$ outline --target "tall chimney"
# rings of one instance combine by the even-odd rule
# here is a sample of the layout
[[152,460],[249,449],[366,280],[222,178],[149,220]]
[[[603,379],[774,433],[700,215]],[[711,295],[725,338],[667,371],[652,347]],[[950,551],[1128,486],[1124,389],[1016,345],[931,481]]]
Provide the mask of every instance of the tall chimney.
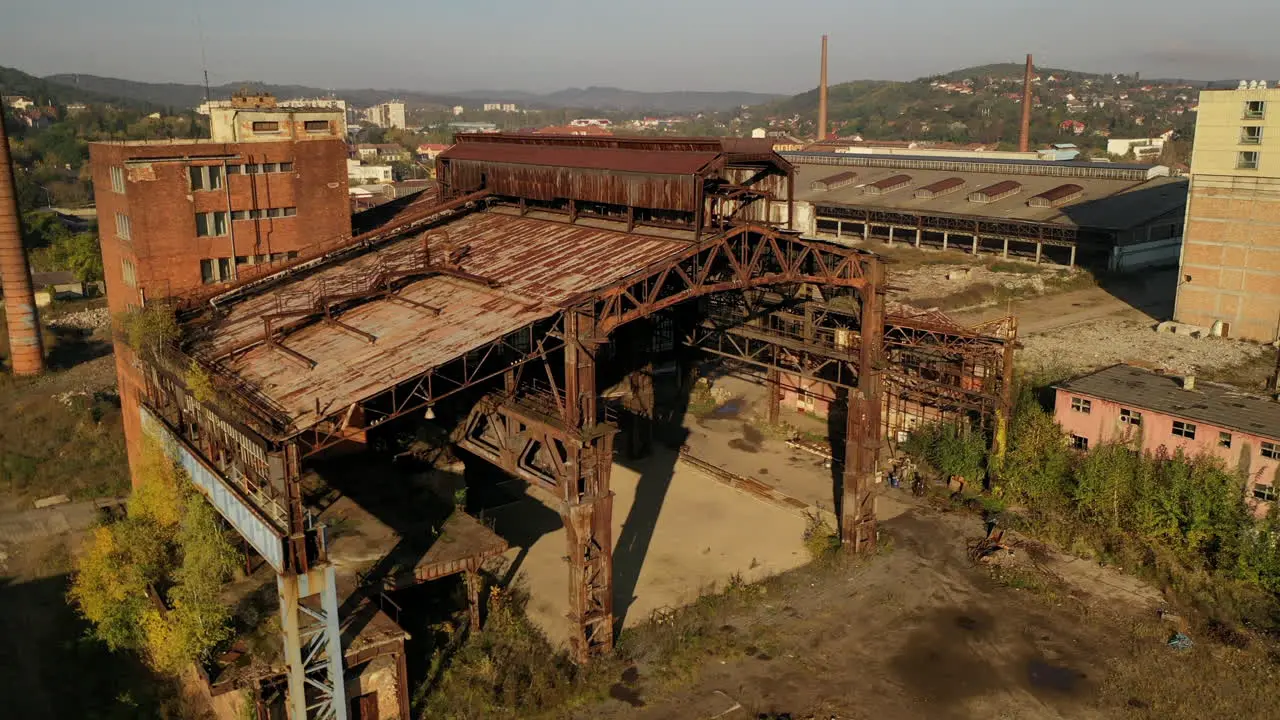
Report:
[[3,288],[12,370],[15,375],[39,375],[43,370],[43,347],[27,260],[23,247],[16,193],[16,183],[11,164],[8,141],[3,119],[3,109],[0,108],[0,197],[0,284]]
[[1028,152],[1030,148],[1030,127],[1033,101],[1032,93],[1033,60],[1031,54],[1027,54],[1026,61],[1021,126],[1019,144],[1019,151]]
[[819,93],[819,103],[817,137],[819,141],[825,140],[827,136],[828,102],[827,52],[828,37],[824,33],[822,37],[821,50],[821,59]]

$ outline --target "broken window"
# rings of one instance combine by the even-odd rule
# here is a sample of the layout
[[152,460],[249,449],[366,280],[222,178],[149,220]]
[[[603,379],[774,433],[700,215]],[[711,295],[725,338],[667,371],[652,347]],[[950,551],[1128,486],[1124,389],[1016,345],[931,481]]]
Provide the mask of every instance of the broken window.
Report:
[[1260,483],[1254,483],[1252,494],[1255,499],[1267,502],[1272,502],[1276,500],[1277,494],[1276,489],[1272,485]]
[[1254,170],[1258,169],[1259,163],[1259,153],[1256,151],[1246,151],[1238,153],[1237,169],[1243,169]]
[[1091,402],[1089,399],[1079,398],[1072,398],[1071,403],[1071,407],[1073,411],[1088,414],[1091,412]]
[[1265,101],[1247,101],[1245,104],[1244,117],[1254,119],[1265,117]]
[[1088,438],[1080,436],[1072,435],[1072,447],[1077,450],[1083,451],[1087,451],[1089,446]]
[[1120,409],[1120,422],[1126,424],[1137,427],[1142,425],[1142,416],[1141,412],[1125,408]]
[[1270,459],[1280,459],[1280,445],[1270,442],[1261,442],[1261,454],[1263,458]]
[[227,234],[228,228],[228,213],[224,211],[213,211],[215,212],[199,213],[196,214],[196,235],[199,237],[222,236]]
[[326,120],[309,120],[304,122],[304,128],[307,133],[326,133],[330,132],[330,123]]
[[1218,443],[1219,447],[1230,449],[1232,445],[1232,434],[1228,432],[1220,432]]
[[223,185],[222,181],[223,175],[221,166],[190,166],[189,171],[192,191],[211,191],[221,189]]
[[1196,433],[1196,425],[1194,424],[1181,421],[1174,421],[1172,431],[1173,435],[1183,437],[1189,439],[1195,439]]
[[1250,144],[1255,145],[1261,143],[1263,135],[1263,128],[1260,126],[1246,126],[1241,128],[1241,137],[1240,142],[1243,144]]
[[252,129],[254,133],[272,133],[279,132],[279,123],[275,121],[254,121],[252,124]]

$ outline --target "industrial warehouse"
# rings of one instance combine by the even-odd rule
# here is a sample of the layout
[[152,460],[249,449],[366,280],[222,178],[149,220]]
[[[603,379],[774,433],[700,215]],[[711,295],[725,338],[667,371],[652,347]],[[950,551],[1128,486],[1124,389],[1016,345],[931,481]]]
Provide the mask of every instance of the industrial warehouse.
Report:
[[1187,198],[1187,180],[1169,176],[1169,169],[1161,166],[1069,161],[986,159],[979,153],[958,157],[795,152],[784,154],[797,168],[797,226],[817,236],[843,241],[902,243],[917,247],[994,255],[1103,270],[1124,271],[1177,263]]

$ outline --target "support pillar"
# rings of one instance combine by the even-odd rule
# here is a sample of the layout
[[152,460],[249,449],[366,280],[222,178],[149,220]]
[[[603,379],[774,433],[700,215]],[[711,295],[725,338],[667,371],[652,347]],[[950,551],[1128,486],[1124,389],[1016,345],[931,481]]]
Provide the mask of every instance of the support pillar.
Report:
[[943,233],[942,250],[947,250],[948,248],[949,236],[949,232],[945,231]]
[[346,720],[349,711],[345,689],[335,570],[333,566],[326,563],[303,573],[278,575],[277,579],[288,686],[288,712],[290,720],[317,718],[328,720]]
[[769,368],[767,377],[766,386],[768,394],[768,423],[775,426],[779,424],[780,420],[781,393],[780,382],[780,371],[776,368]]
[[842,238],[842,228],[843,224],[841,220],[837,220],[836,234],[837,238]]
[[887,245],[892,248],[894,237],[894,226],[890,225],[888,229],[889,230],[888,239]]
[[468,599],[469,618],[472,632],[480,631],[482,624],[482,613],[481,598],[482,578],[479,572],[475,570],[468,570],[464,572]]
[[632,372],[629,377],[630,394],[627,400],[627,407],[630,411],[631,417],[625,442],[627,455],[632,458],[640,458],[648,455],[652,449],[654,420],[656,414],[654,381],[652,363],[643,368]]
[[1002,367],[1000,381],[1000,399],[995,411],[995,426],[993,436],[993,449],[994,464],[997,469],[1002,469],[1002,462],[1006,454],[1008,427],[1012,412],[1013,400],[1013,381],[1014,349],[1016,344],[1017,330],[1016,319],[1013,318],[1010,332],[1002,349]]
[[973,237],[972,243],[971,254],[977,257],[979,250],[980,235],[976,234]]
[[915,230],[915,246],[918,250],[921,246],[923,230],[923,218],[917,218],[917,226]]
[[884,270],[879,261],[874,259],[866,265],[864,276],[869,280],[861,295],[858,388],[850,394],[846,425],[846,449],[842,480],[841,516],[840,521],[842,542],[855,552],[874,552],[876,545],[875,491],[874,486],[881,436],[884,305]]
[[614,427],[598,423],[597,394],[594,355],[596,348],[594,319],[588,314],[569,310],[565,317],[565,420],[569,430],[581,433],[579,442],[567,443],[561,514],[566,530],[567,550],[570,571],[568,616],[575,630],[570,643],[576,662],[586,663],[593,657],[609,652],[613,646],[612,548],[611,523],[613,493],[610,488]]
[[865,242],[869,240],[870,225],[869,218],[863,222],[863,241]]
[[1069,267],[1074,269],[1076,262],[1076,257],[1077,245],[1071,245],[1070,248]]
[[1041,262],[1043,244],[1040,242],[1036,242],[1035,251],[1035,263],[1038,264]]
[[1009,244],[1009,240],[1006,236],[1003,240],[1002,257],[1007,259],[1008,257]]

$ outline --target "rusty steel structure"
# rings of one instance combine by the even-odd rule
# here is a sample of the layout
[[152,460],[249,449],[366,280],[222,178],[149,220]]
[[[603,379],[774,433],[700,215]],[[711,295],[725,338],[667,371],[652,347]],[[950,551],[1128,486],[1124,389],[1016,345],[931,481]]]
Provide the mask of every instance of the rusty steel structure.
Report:
[[[877,255],[800,236],[788,228],[794,169],[765,145],[738,140],[469,135],[438,157],[439,196],[420,199],[374,231],[213,296],[177,298],[182,338],[140,353],[146,377],[142,412],[162,431],[225,517],[281,575],[281,596],[301,609],[283,622],[290,666],[290,692],[296,718],[337,704],[342,692],[332,673],[343,651],[302,640],[328,636],[297,621],[331,617],[325,532],[310,519],[301,482],[305,465],[323,462],[327,450],[362,446],[385,423],[417,415],[453,412],[455,445],[527,483],[558,511],[566,528],[573,652],[582,663],[613,647],[611,472],[618,421],[601,396],[605,371],[630,371],[637,398],[629,408],[652,413],[653,389],[618,358],[657,352],[656,325],[678,328],[683,350],[731,357],[766,373],[776,386],[782,372],[817,378],[848,398],[840,502],[841,538],[858,552],[875,547],[874,485],[884,431],[895,426],[903,398],[944,418],[989,415],[1007,410],[1013,332],[959,327],[939,315],[888,307],[885,267]],[[200,398],[188,385],[200,375]]]
[[29,266],[23,244],[16,189],[2,109],[0,109],[0,200],[0,284],[3,290],[12,371],[15,375],[28,376],[41,374],[44,369],[43,343],[33,291]]

